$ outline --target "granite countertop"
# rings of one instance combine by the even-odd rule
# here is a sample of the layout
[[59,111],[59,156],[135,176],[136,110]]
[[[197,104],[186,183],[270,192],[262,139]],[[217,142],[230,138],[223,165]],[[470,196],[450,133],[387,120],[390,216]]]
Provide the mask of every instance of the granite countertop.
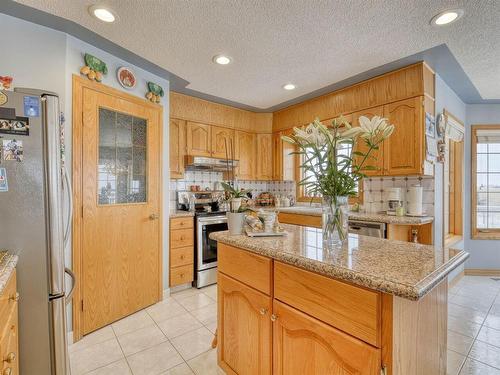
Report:
[[[430,216],[423,217],[397,216],[388,215],[383,213],[373,213],[349,212],[349,219],[354,220],[380,222],[390,224],[413,225],[420,225],[433,222],[434,218]],[[280,212],[297,214],[301,215],[318,216],[322,216],[322,211],[321,207],[299,206],[294,206],[292,207],[285,207],[277,208]]]
[[18,260],[18,256],[16,255],[9,254],[4,251],[0,250],[0,295],[2,294],[5,287],[17,264]]
[[170,218],[187,217],[194,217],[194,212],[190,211],[174,210],[170,210],[169,215]]
[[211,233],[210,238],[220,242],[240,248],[329,277],[334,278],[415,301],[420,299],[451,272],[468,258],[468,253],[458,250],[445,250],[432,246],[350,234],[347,243],[342,246],[323,248],[321,229],[290,225],[283,225],[288,235],[283,237],[252,238],[245,235],[230,236],[227,231]]

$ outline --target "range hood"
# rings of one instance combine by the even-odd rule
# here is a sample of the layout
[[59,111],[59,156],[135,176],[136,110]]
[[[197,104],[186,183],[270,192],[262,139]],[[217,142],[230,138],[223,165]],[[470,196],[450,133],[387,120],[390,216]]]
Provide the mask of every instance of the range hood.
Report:
[[209,171],[213,171],[224,172],[229,170],[238,166],[239,162],[238,160],[230,160],[214,158],[207,157],[203,157],[187,155],[185,158],[185,169],[188,170]]

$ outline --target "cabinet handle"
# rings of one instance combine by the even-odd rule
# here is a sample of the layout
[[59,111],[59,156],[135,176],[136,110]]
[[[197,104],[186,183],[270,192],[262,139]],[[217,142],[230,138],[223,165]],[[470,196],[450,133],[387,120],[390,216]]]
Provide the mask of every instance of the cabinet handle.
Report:
[[4,360],[4,362],[6,362],[10,364],[11,364],[15,361],[16,357],[16,354],[14,352],[10,352],[6,357]]
[[263,308],[262,307],[259,311],[259,312],[261,315],[265,315],[267,313],[267,309]]
[[12,369],[10,368],[5,368],[7,369],[3,370],[2,375],[12,375]]
[[272,314],[270,319],[271,319],[272,322],[275,322],[278,318],[278,316],[274,314]]
[[20,297],[19,293],[17,291],[16,293],[12,295],[9,297],[9,301],[15,302],[19,301]]

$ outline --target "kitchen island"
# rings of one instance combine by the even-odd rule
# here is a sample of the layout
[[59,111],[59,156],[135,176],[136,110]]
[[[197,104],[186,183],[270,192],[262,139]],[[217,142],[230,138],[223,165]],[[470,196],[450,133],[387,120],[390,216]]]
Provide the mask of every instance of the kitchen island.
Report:
[[218,363],[228,374],[339,374],[446,375],[447,313],[447,275],[467,259],[468,254],[462,251],[446,251],[432,246],[353,235],[341,247],[323,248],[321,229],[291,225],[284,225],[288,236],[280,238],[250,238],[243,235],[231,236],[226,232],[213,233],[210,237],[218,242]]

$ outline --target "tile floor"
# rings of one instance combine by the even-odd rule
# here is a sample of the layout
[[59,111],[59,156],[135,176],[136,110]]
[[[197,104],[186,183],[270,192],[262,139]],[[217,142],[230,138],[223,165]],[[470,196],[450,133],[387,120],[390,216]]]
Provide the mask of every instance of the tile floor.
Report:
[[448,375],[500,375],[500,282],[488,277],[479,277],[465,276],[454,287],[449,290],[448,321]]
[[[161,302],[89,335],[69,347],[73,375],[145,375],[224,374],[216,363],[216,353],[210,346],[216,326],[216,309],[217,289],[215,285],[198,290],[189,289],[173,294]],[[465,276],[449,291],[448,324],[448,375],[500,375],[500,282],[487,277],[477,277]]]
[[216,365],[216,351],[210,348],[216,327],[216,311],[217,289],[214,285],[199,290],[192,288],[175,293],[161,302],[90,334],[69,347],[72,375],[184,375],[191,374],[216,375],[225,373]]

